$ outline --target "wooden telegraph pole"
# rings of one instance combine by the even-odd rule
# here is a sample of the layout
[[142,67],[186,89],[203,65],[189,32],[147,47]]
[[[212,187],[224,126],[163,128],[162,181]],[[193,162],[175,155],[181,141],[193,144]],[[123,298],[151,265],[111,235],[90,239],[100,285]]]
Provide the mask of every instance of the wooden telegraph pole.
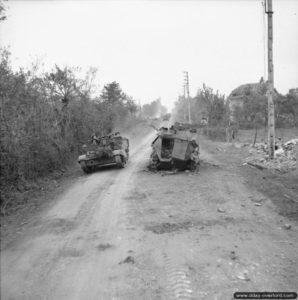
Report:
[[185,85],[187,94],[188,110],[188,120],[189,124],[191,124],[191,120],[190,105],[189,89],[189,79],[188,72],[186,71],[184,72],[185,76],[184,81],[185,79]]
[[273,61],[273,17],[272,4],[272,0],[267,0],[267,6],[265,0],[265,12],[268,17],[268,93],[268,131],[268,142],[269,158],[272,159],[274,158],[275,146],[275,123],[273,95],[274,91],[274,84]]
[[183,89],[183,102],[184,100],[183,105],[183,120],[185,123],[186,119],[186,108],[185,104],[186,96],[186,85],[184,82]]

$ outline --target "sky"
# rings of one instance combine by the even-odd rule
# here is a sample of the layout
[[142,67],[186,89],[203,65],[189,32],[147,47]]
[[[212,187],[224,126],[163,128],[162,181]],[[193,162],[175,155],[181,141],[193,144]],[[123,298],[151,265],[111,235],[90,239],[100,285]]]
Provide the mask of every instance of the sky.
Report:
[[[0,46],[9,47],[12,54],[13,67],[26,67],[38,59],[44,64],[44,69],[49,70],[56,64],[60,66],[79,66],[85,70],[90,66],[98,68],[98,83],[102,88],[107,82],[118,81],[124,92],[143,104],[150,102],[160,97],[164,105],[171,108],[183,90],[183,71],[189,71],[190,95],[195,96],[198,89],[202,87],[203,83],[228,96],[234,88],[242,84],[257,82],[265,76],[266,46],[265,17],[263,11],[262,0],[234,1],[219,0],[167,1],[149,0],[128,1],[130,0],[114,1],[109,0],[39,1],[22,0],[6,2],[7,10],[7,20],[0,23]],[[291,88],[298,87],[298,0],[273,0],[274,47],[273,49],[275,86],[279,92],[285,93]]]

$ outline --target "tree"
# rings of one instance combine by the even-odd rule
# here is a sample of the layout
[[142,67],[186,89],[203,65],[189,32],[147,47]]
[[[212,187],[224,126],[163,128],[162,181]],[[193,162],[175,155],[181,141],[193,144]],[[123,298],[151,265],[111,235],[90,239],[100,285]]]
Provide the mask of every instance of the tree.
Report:
[[277,126],[298,126],[298,88],[294,89],[290,89],[288,93],[284,96],[280,95],[276,100],[275,102],[276,110],[276,120]]
[[136,104],[134,99],[131,97],[127,97],[126,102],[126,104],[125,104],[127,108],[130,113],[131,116],[135,116],[136,113],[138,108]]
[[2,0],[0,0],[0,22],[6,20],[7,16],[6,15],[6,9]]
[[77,85],[78,81],[75,76],[75,70],[68,67],[60,68],[56,65],[54,71],[51,72],[45,75],[45,83],[49,90],[52,99],[55,99],[61,101],[62,105],[61,109],[57,111],[59,118],[58,122],[61,129],[61,134],[63,138],[65,138],[68,125],[69,125],[70,121],[69,111],[68,107],[70,101],[75,99],[79,94],[78,90],[79,90]]
[[242,113],[242,120],[240,120],[240,124],[242,122],[245,127],[250,127],[263,126],[268,123],[267,122],[268,115],[267,112],[268,107],[267,102],[267,97],[263,95],[253,94],[252,95],[246,96],[243,104]]
[[78,80],[75,78],[75,74],[74,69],[72,69],[68,67],[64,67],[64,69],[59,68],[56,64],[54,71],[51,72],[45,76],[47,84],[51,94],[52,95],[56,96],[65,105],[63,106],[67,106],[71,98],[74,98],[78,93],[77,84]]
[[120,87],[119,83],[118,83],[114,81],[114,82],[108,84],[104,86],[103,90],[100,97],[102,101],[110,105],[117,104],[115,103],[123,104],[124,102],[127,98],[126,94],[124,93]]
[[[208,121],[208,126],[211,127],[222,126],[226,126],[229,118],[228,113],[228,109],[225,100],[225,96],[220,94],[219,94],[218,90],[215,94],[212,88],[208,87],[203,83],[203,89],[199,89],[197,94],[194,100],[196,105],[194,110],[192,110],[194,114],[198,115],[199,109],[202,117],[206,116]],[[197,116],[192,116],[193,120]]]
[[147,117],[159,117],[161,116],[167,112],[167,108],[162,105],[161,100],[159,97],[158,99],[157,99],[153,101],[148,104],[144,104],[142,108],[143,114]]

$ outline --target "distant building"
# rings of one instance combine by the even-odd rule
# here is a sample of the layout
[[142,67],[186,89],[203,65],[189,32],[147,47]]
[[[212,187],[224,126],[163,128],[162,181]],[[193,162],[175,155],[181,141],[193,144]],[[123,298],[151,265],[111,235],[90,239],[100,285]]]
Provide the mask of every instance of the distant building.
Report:
[[254,95],[258,95],[262,96],[266,95],[267,90],[267,86],[265,81],[264,81],[262,77],[259,83],[255,83],[245,84],[241,85],[232,91],[230,95],[228,96],[227,101],[229,106],[230,112],[230,117],[232,122],[236,121],[235,118],[235,111],[238,109],[243,107],[244,103],[250,96]]

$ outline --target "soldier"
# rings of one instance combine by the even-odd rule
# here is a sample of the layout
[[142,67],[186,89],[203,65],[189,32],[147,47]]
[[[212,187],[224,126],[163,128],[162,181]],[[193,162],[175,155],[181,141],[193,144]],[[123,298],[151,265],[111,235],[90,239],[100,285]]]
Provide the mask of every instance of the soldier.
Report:
[[193,146],[194,150],[197,150],[198,146],[198,145],[196,141],[195,137],[192,137],[190,144]]
[[96,145],[97,144],[99,143],[99,139],[96,134],[97,133],[93,133],[91,137],[91,143]]
[[191,163],[190,169],[194,171],[197,170],[197,166],[199,163],[199,145],[197,143],[195,138],[193,137],[191,140],[190,145],[192,145],[193,149],[193,150],[190,155]]

